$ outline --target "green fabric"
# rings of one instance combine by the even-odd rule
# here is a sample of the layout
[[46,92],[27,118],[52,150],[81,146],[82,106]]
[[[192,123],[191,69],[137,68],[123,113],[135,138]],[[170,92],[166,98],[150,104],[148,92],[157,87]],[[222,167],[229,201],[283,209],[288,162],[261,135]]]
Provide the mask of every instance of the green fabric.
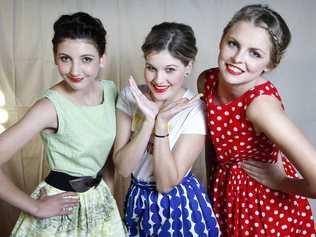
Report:
[[[125,229],[118,211],[115,200],[103,179],[97,188],[92,188],[86,192],[78,194],[80,201],[80,205],[70,209],[73,211],[72,214],[61,216],[56,216],[48,218],[36,218],[24,212],[22,212],[11,234],[11,237],[126,237]],[[64,192],[42,182],[31,195],[34,199],[38,199],[40,195],[40,189],[44,188],[49,196]]]
[[103,166],[110,151],[114,141],[116,131],[115,108],[115,104],[117,93],[116,88],[113,81],[101,81],[104,88],[104,100],[102,104],[95,106],[80,106],[73,103],[67,98],[56,91],[48,90],[44,96],[52,102],[56,110],[58,118],[58,132],[51,134],[43,132],[41,134],[45,146],[48,163],[51,170],[63,172],[75,176],[91,176],[95,177],[97,173]]

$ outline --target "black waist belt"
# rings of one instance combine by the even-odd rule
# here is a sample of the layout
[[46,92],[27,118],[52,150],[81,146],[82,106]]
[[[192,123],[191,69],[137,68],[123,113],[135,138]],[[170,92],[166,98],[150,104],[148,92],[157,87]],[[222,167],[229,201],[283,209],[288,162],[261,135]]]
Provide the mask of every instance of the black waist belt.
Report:
[[46,176],[45,182],[54,187],[60,189],[64,191],[80,192],[84,192],[88,190],[92,187],[96,187],[100,182],[102,178],[102,168],[97,174],[96,178],[94,178],[90,176],[84,176],[80,177],[72,176],[62,172],[54,171],[50,171],[50,172],[47,177]]

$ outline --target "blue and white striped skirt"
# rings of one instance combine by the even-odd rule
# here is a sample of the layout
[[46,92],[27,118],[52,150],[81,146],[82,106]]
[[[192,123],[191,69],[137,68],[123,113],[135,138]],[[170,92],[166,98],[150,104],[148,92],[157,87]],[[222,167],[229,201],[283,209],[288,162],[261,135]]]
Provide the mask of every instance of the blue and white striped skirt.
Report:
[[203,187],[191,173],[184,177],[181,183],[173,188],[169,193],[160,193],[156,190],[155,183],[150,183],[138,180],[133,177],[126,199],[125,208],[125,221],[128,231],[128,236],[138,236],[142,237],[157,236],[165,237],[172,236],[180,237],[203,236],[208,237],[219,236],[219,226],[208,198]]

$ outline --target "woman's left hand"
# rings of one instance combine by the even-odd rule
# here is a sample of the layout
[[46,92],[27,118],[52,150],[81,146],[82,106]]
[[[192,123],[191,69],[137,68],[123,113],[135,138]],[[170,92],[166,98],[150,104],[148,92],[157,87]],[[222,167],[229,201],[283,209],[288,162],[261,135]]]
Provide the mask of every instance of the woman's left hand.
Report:
[[130,75],[129,82],[130,88],[133,95],[136,101],[137,105],[144,115],[147,120],[154,121],[156,118],[159,108],[157,104],[146,97],[138,87],[133,77],[131,76]]
[[287,178],[282,162],[282,159],[283,158],[279,157],[276,163],[269,163],[251,160],[247,160],[240,162],[240,166],[247,174],[258,182],[272,189],[280,191],[281,189],[282,181]]
[[197,95],[190,99],[190,100],[186,98],[182,98],[176,101],[172,102],[171,103],[162,105],[157,116],[157,119],[163,121],[167,122],[174,116],[178,113],[182,111],[187,108],[192,106],[199,102],[200,98],[203,95],[201,94],[197,94]]

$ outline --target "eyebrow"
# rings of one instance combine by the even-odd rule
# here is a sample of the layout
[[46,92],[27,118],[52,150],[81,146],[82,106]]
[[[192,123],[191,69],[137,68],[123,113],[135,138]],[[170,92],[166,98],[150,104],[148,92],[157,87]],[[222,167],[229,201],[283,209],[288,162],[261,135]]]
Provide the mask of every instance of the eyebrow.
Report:
[[[80,57],[91,57],[95,58],[96,56],[92,54],[82,54],[84,55],[80,55]],[[66,56],[71,57],[69,54],[65,53],[61,53],[63,52],[57,54],[60,56]]]
[[[238,41],[235,37],[228,35],[227,38],[229,42],[230,40],[234,41],[239,45],[240,45],[240,41]],[[251,50],[254,50],[262,52],[264,54],[266,54],[266,52],[260,48],[250,47]]]

